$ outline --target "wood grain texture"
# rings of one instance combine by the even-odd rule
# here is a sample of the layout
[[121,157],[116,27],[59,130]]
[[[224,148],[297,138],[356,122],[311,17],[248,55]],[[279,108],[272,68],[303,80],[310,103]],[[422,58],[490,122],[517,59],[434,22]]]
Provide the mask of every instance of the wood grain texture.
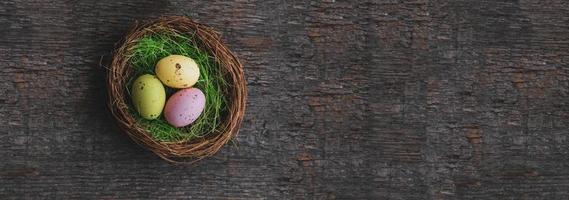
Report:
[[[136,0],[66,1],[24,1],[6,0],[0,2],[0,199],[122,199],[157,198],[269,199],[569,199],[569,0],[489,0],[477,1],[455,0],[273,1],[249,0],[227,1],[140,1]],[[105,70],[98,63],[108,61],[108,54],[134,21],[169,15],[186,14],[219,30],[227,44],[244,62],[249,90],[248,108],[243,126],[233,145],[228,145],[214,157],[193,166],[171,165],[136,145],[117,128],[105,105]]]

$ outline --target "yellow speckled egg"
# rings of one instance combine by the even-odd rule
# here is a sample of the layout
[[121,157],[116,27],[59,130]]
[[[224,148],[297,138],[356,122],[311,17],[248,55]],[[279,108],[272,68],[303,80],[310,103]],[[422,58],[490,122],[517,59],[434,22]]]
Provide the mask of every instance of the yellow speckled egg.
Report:
[[198,66],[194,60],[188,57],[180,55],[171,55],[160,59],[156,66],[155,70],[157,77],[166,85],[173,88],[187,88],[191,87],[198,81],[199,75],[199,70]]
[[135,107],[138,112],[143,118],[148,119],[155,119],[159,117],[164,107],[165,102],[166,98],[165,88],[157,77],[149,74],[146,74],[139,77],[134,81],[132,85],[131,96]]

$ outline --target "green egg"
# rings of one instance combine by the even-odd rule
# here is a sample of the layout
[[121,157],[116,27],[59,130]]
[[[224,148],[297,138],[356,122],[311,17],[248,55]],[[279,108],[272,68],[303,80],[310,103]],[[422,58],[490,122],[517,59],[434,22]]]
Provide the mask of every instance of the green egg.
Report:
[[141,116],[146,119],[155,119],[159,117],[164,107],[166,96],[165,89],[160,80],[156,76],[148,74],[146,74],[137,78],[133,83],[131,92],[133,103],[136,109]]

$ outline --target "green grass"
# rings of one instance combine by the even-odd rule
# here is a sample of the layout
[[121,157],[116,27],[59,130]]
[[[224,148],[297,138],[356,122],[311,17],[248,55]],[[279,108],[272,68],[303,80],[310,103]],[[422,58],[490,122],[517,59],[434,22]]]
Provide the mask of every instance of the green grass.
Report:
[[[223,75],[213,57],[207,52],[199,48],[192,35],[185,35],[171,31],[163,31],[154,33],[139,40],[128,57],[130,62],[134,68],[135,72],[126,85],[129,92],[134,79],[143,74],[155,74],[154,69],[156,64],[160,59],[169,55],[182,55],[187,56],[195,60],[199,67],[200,72],[200,76],[197,83],[192,87],[197,87],[204,92],[206,100],[206,106],[198,119],[188,126],[181,128],[176,128],[168,124],[162,115],[158,119],[150,120],[144,119],[137,113],[132,105],[130,105],[131,112],[142,126],[156,139],[162,141],[185,141],[205,136],[207,134],[213,133],[220,124],[222,115],[226,110],[226,100],[224,96],[227,86]],[[178,90],[166,87],[167,97]]]

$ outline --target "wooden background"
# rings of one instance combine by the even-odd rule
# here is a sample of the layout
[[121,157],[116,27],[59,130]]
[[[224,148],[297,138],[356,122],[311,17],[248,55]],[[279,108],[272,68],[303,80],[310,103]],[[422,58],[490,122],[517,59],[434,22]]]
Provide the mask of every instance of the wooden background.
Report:
[[[345,0],[301,1],[278,0],[196,1],[113,0],[81,1],[48,0],[42,1],[2,0],[0,4],[0,199],[110,199],[129,198],[294,199],[569,199],[569,0],[379,0],[349,1]],[[171,165],[138,146],[119,130],[106,108],[105,69],[98,64],[107,62],[109,53],[135,20],[182,14],[188,15],[219,30],[224,40],[244,62],[250,98],[244,123],[234,145],[227,146],[214,157],[193,166]]]

